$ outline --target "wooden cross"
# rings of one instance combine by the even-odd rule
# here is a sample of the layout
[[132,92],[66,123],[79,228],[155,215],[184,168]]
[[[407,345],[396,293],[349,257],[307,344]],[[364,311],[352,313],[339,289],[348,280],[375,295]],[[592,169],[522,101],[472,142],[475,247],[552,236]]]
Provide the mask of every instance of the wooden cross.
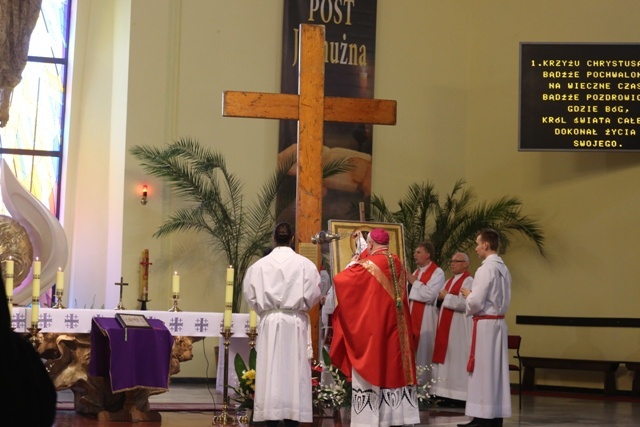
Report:
[[[323,127],[325,121],[395,125],[396,121],[396,101],[358,98],[324,97],[325,26],[319,25],[301,24],[299,45],[299,76],[298,95],[251,92],[225,91],[223,95],[223,116],[253,118],[298,120],[298,133],[296,211],[296,249],[320,266],[321,262],[320,245],[311,245],[311,237],[321,229],[322,201],[322,165]],[[314,350],[317,357],[316,345],[319,331],[317,313],[311,313]]]

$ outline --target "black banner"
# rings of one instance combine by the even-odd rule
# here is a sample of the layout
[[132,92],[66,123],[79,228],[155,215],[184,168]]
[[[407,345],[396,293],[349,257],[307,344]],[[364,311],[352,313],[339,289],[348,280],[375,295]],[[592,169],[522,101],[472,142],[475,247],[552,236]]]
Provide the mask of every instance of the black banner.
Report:
[[[377,1],[313,0],[284,0],[282,73],[281,88],[282,93],[298,94],[298,41],[300,24],[305,23],[325,26],[325,96],[364,98],[373,98],[375,54],[376,17]],[[324,135],[323,163],[340,158],[350,158],[354,166],[351,171],[325,179],[323,183],[323,207],[322,224],[324,229],[329,219],[359,219],[358,204],[363,201],[367,205],[371,193],[372,125],[324,122]],[[278,208],[284,210],[279,219],[293,223],[295,218],[295,202],[290,196],[295,193],[296,182],[295,171],[291,171],[292,175],[284,185],[278,198]],[[280,126],[280,138],[279,157],[285,157],[296,152],[298,135],[297,121],[282,120]]]

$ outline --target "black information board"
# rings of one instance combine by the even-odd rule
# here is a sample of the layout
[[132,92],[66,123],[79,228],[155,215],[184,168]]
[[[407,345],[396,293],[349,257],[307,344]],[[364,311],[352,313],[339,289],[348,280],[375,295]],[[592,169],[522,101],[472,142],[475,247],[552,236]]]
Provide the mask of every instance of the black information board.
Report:
[[563,44],[521,43],[520,82],[520,122],[519,151],[640,151],[640,44]]

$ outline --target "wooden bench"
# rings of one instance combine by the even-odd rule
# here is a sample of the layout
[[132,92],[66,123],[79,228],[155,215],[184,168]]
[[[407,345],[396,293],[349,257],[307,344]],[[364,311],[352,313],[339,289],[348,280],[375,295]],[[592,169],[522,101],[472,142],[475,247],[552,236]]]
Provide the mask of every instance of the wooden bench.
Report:
[[640,362],[625,362],[625,366],[629,371],[633,372],[632,390],[631,391],[632,396],[640,396]]
[[615,373],[620,365],[620,361],[589,360],[554,358],[521,356],[520,359],[524,368],[523,383],[523,390],[533,390],[535,386],[535,368],[566,370],[573,370],[594,371],[603,372],[604,376],[604,395],[615,395],[617,391]]

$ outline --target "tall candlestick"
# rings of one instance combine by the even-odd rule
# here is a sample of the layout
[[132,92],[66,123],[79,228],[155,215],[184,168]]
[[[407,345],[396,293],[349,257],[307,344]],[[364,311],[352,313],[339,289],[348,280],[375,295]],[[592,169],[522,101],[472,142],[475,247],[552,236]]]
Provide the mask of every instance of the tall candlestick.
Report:
[[172,283],[172,293],[174,294],[178,294],[180,291],[180,277],[176,271],[173,276]]
[[251,328],[255,328],[257,324],[257,316],[256,312],[252,309],[250,309],[249,318],[249,327]]
[[227,267],[226,283],[225,304],[225,308],[223,321],[223,325],[225,329],[229,329],[231,326],[232,306],[233,300],[233,290],[234,270],[232,266]]
[[32,293],[32,297],[40,299],[40,285],[41,267],[41,263],[37,257],[36,258],[33,264],[33,272]]
[[56,290],[59,291],[63,291],[64,289],[64,273],[60,267],[59,268],[56,277]]

